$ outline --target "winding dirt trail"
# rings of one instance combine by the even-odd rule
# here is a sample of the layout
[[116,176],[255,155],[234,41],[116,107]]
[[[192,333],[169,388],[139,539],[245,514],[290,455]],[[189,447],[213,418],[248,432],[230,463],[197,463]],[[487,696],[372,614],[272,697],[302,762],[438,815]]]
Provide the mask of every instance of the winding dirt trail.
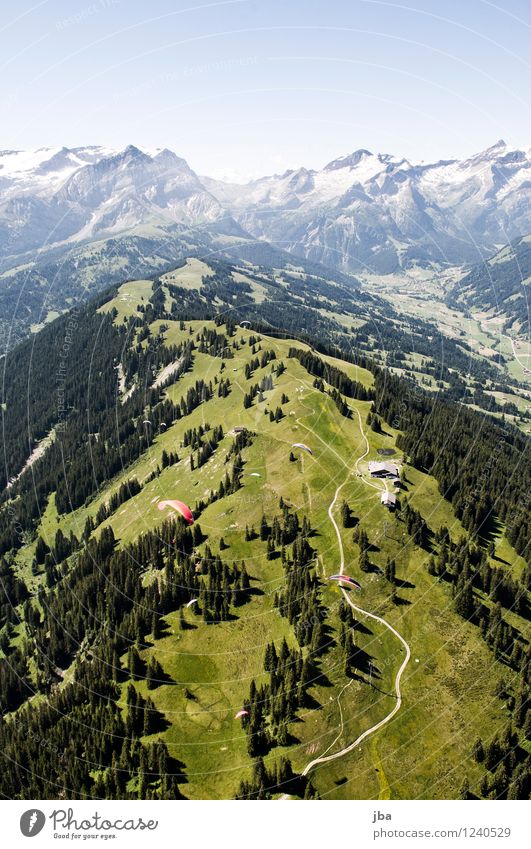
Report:
[[[506,334],[502,334],[505,338],[509,340],[511,344],[513,356],[515,360],[519,365],[524,373],[529,367],[529,365],[525,365],[520,359],[516,350],[516,346],[515,341],[512,337]],[[522,354],[522,356],[529,356],[526,354]]]
[[[396,713],[400,710],[402,699],[400,685],[402,675],[410,659],[411,653],[409,645],[397,630],[384,619],[354,604],[346,590],[342,588],[343,597],[353,610],[385,626],[401,643],[405,650],[405,657],[396,675],[395,680],[396,703],[390,713],[377,723],[363,732],[351,743],[337,752],[330,754],[326,754],[341,736],[344,726],[343,714],[339,700],[346,687],[342,690],[337,698],[340,711],[340,730],[334,741],[322,755],[310,761],[303,770],[301,774],[306,775],[319,764],[332,761],[354,750],[360,743],[392,720]],[[328,515],[337,535],[340,554],[340,565],[339,574],[344,574],[344,550],[340,530],[334,517],[333,512],[340,492],[346,481],[337,487],[333,500],[328,509]],[[360,413],[356,410],[359,419],[360,429],[366,444],[366,451],[356,460],[355,467],[358,474],[358,464],[369,454],[369,444],[362,423]],[[362,478],[367,485],[372,486],[368,481]]]

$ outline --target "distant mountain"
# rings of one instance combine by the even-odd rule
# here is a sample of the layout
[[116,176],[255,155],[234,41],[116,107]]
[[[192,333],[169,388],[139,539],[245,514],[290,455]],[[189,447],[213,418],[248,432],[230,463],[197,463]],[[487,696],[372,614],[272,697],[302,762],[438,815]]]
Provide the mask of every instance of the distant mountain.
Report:
[[8,151],[0,152],[0,260],[44,247],[121,234],[146,224],[188,226],[236,236],[251,235],[298,255],[347,271],[369,269],[384,273],[417,263],[467,264],[476,262],[531,229],[531,151],[511,150],[502,140],[488,149],[468,159],[421,163],[362,149],[332,161],[321,170],[300,169],[266,177],[241,185],[198,176],[183,159],[167,149],[145,152],[131,145],[119,152],[100,147],[42,149],[30,152]]
[[531,234],[515,240],[505,246],[485,262],[479,264],[456,284],[450,293],[449,301],[459,306],[465,305],[470,309],[478,309],[491,312],[505,317],[507,326],[521,333],[529,332],[531,302]]
[[375,154],[363,149],[335,160],[319,171],[304,168],[238,185],[198,176],[184,160],[168,149],[147,152],[131,145],[120,151],[95,146],[0,152],[0,330],[26,334],[30,328],[113,282],[170,264],[192,252],[281,267],[287,262],[286,253],[297,257],[297,262],[327,267],[348,274],[364,270],[387,273],[416,265],[473,265],[531,229],[531,152],[512,150],[500,142],[468,160],[418,164],[386,154]]
[[367,270],[386,273],[416,264],[424,265],[432,263],[458,265],[476,262],[510,240],[531,230],[531,151],[509,150],[502,140],[493,146],[469,159],[416,164],[387,154],[374,154],[364,149],[332,161],[320,171],[301,169],[259,179],[245,185],[227,184],[203,178],[202,182],[249,233],[278,245],[289,251],[347,271]]
[[[119,152],[100,147],[74,148],[44,148],[34,151],[0,151],[0,337],[10,346],[57,314],[113,283],[167,268],[188,254],[223,256],[281,268],[293,261],[289,254],[247,234],[216,198],[205,187],[186,161],[167,149],[147,153],[131,145]],[[307,272],[325,273],[313,263],[303,263]],[[327,276],[341,280],[341,275],[330,271]]]
[[30,153],[8,151],[0,154],[0,257],[5,259],[29,250],[38,250],[65,242],[76,242],[108,235],[128,232],[142,224],[216,225],[217,231],[241,236],[241,229],[220,204],[204,187],[185,161],[166,149],[150,155],[131,145],[119,153],[100,148],[62,149],[46,149]]

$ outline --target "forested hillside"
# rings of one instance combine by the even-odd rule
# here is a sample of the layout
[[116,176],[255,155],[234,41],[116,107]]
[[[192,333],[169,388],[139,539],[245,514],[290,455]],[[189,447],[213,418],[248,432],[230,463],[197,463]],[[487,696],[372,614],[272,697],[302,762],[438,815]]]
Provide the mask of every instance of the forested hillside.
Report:
[[492,310],[494,314],[503,316],[506,328],[525,336],[529,333],[530,323],[530,302],[529,285],[531,281],[531,236],[523,236],[503,248],[488,260],[477,266],[460,280],[451,291],[450,303],[466,304],[467,308],[488,311]]
[[[262,269],[188,259],[158,279],[127,282],[53,322],[6,357],[2,403],[5,454],[0,506],[1,654],[0,793],[15,798],[303,798],[526,798],[529,792],[528,730],[531,451],[528,438],[513,426],[392,374],[370,356],[374,326],[392,341],[402,330],[380,312],[381,305],[336,281],[326,283],[288,268],[274,275]],[[391,713],[404,650],[387,623],[399,631],[412,653],[402,681],[403,705],[392,721],[358,748],[342,753],[359,735]],[[368,463],[387,458],[399,466],[399,483],[372,477]],[[408,345],[424,344],[439,367],[421,321],[410,331]],[[352,316],[368,314],[366,338]],[[383,493],[397,498],[394,512],[381,503]],[[456,366],[465,349],[456,344],[449,352]],[[354,583],[329,580],[344,570]],[[192,524],[178,506],[182,501],[192,510]],[[308,769],[325,752],[335,758]]]

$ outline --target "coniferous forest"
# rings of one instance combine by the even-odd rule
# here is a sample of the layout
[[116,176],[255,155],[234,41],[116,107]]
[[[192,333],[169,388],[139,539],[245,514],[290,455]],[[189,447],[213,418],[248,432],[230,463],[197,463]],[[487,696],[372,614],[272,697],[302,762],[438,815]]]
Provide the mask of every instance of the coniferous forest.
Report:
[[[513,423],[457,401],[463,348],[450,344],[447,361],[438,363],[418,321],[418,353],[428,359],[425,374],[453,369],[454,379],[437,396],[379,362],[360,330],[347,330],[318,309],[315,292],[299,278],[260,303],[253,299],[253,280],[239,288],[228,265],[216,261],[211,275],[195,290],[155,276],[133,307],[123,310],[119,286],[56,320],[6,355],[2,411],[5,455],[0,506],[0,699],[0,791],[4,798],[178,799],[222,796],[239,799],[322,798],[344,786],[350,798],[369,798],[375,787],[356,784],[351,760],[341,772],[304,772],[305,762],[336,744],[339,703],[353,736],[357,725],[343,691],[356,693],[367,726],[387,712],[401,649],[352,608],[349,599],[406,629],[409,641],[426,628],[426,653],[420,672],[437,680],[440,628],[431,624],[435,612],[484,668],[481,694],[491,705],[474,743],[443,739],[464,764],[451,781],[463,798],[525,799],[529,792],[529,602],[531,559],[531,470],[529,440]],[[387,458],[399,465],[395,510],[387,513],[367,463]],[[346,557],[344,569],[362,589],[330,583],[340,564],[333,513]],[[197,787],[205,744],[214,740],[218,767]],[[394,327],[380,327],[391,351],[403,345]],[[176,497],[192,510],[192,525],[170,505]],[[405,672],[404,698],[411,708],[417,695]],[[391,751],[383,754],[391,778],[400,776]],[[233,758],[234,773],[223,779],[223,758]],[[491,376],[488,365],[478,363],[475,379]],[[27,467],[27,460],[42,440],[46,449]],[[229,311],[219,308],[236,294],[239,304]],[[337,283],[323,294],[337,299]],[[346,293],[336,308],[350,309]]]

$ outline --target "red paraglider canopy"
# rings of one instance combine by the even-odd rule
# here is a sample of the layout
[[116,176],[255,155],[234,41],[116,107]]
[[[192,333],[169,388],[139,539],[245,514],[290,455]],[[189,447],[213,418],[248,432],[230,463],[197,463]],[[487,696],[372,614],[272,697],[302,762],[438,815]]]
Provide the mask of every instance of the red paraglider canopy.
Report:
[[194,521],[193,515],[189,507],[180,500],[173,499],[171,500],[166,500],[162,501],[157,505],[159,510],[164,510],[167,506],[179,512],[187,523],[188,525],[192,525]]
[[348,583],[356,588],[356,589],[361,590],[361,585],[351,577],[347,575],[334,575],[330,576],[329,580],[332,580],[340,582],[344,582]]

